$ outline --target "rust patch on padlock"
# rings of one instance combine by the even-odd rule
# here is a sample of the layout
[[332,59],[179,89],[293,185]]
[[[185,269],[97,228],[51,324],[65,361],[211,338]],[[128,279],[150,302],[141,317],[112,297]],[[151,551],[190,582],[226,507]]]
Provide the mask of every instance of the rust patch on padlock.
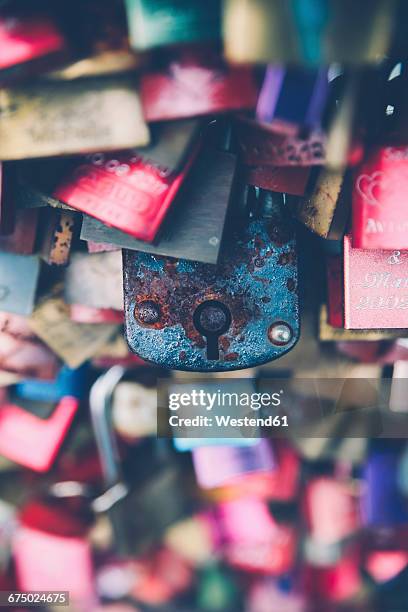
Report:
[[233,353],[229,353],[225,355],[225,360],[231,362],[231,361],[235,361],[239,359],[239,353],[235,353],[237,352]]
[[283,253],[279,256],[278,260],[278,264],[284,266],[293,264],[296,260],[296,253],[293,251],[288,251],[290,252]]
[[226,353],[227,352],[229,348],[231,343],[229,339],[226,336],[222,336],[219,340],[219,345],[222,350]]
[[136,303],[135,310],[135,317],[141,325],[150,326],[157,325],[161,318],[161,310],[159,306],[156,301],[150,300],[144,300]]
[[296,286],[296,281],[292,278],[288,278],[286,283],[288,290],[292,292],[295,291],[297,284]]
[[[256,304],[248,304],[248,296],[239,292],[232,296],[209,290],[209,285],[214,274],[213,266],[209,264],[201,264],[199,273],[192,277],[190,274],[177,271],[176,261],[165,261],[164,267],[165,275],[146,266],[141,267],[137,276],[132,276],[131,281],[135,299],[135,309],[142,309],[145,303],[156,303],[161,313],[160,318],[149,325],[145,320],[140,323],[155,329],[160,329],[181,324],[189,340],[199,348],[204,348],[207,342],[194,326],[192,315],[196,308],[205,301],[216,300],[220,301],[230,310],[232,321],[231,327],[228,333],[238,334],[243,328],[250,317],[257,316],[259,308]],[[150,294],[145,294],[146,286],[150,288]],[[157,257],[158,261],[166,259]]]
[[271,240],[274,245],[280,247],[286,244],[292,240],[294,235],[293,230],[288,224],[284,223],[271,223],[268,228],[268,234]]
[[[43,255],[47,263],[61,266],[67,264],[69,260],[71,245],[75,223],[75,214],[70,211],[57,211],[54,228],[52,224],[49,228],[49,242],[47,246],[47,239],[44,240],[43,249]],[[51,218],[51,223],[54,224],[54,218]]]

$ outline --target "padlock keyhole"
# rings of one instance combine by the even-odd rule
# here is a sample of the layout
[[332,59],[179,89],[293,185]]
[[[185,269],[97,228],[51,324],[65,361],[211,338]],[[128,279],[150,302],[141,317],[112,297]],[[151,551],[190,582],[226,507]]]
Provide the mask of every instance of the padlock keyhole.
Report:
[[207,347],[207,360],[219,360],[219,345],[218,341],[220,336],[226,332],[229,328],[232,320],[230,310],[222,303],[216,300],[209,300],[199,305],[196,309],[193,316],[193,323],[198,332],[206,339]]

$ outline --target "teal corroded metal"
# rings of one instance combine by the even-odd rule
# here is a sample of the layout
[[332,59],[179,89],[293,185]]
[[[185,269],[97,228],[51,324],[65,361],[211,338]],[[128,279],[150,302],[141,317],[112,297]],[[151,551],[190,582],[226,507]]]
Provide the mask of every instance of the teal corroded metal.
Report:
[[[167,368],[196,371],[225,371],[256,366],[277,358],[289,351],[297,342],[300,330],[298,296],[296,242],[290,222],[281,213],[266,219],[253,219],[241,233],[228,241],[219,266],[157,256],[135,251],[124,251],[124,280],[126,331],[129,347],[144,359]],[[194,317],[197,308],[206,301],[223,305],[230,314],[228,329],[216,339],[218,357],[209,359],[207,340],[197,329]],[[285,329],[291,331],[287,343],[273,343],[268,332],[273,324],[283,323]]]

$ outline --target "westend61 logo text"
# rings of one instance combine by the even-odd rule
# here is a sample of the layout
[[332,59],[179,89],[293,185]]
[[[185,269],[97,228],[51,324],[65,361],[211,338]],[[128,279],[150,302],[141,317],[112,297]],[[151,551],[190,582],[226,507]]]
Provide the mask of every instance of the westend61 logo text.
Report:
[[209,411],[216,407],[247,407],[256,411],[264,407],[275,407],[280,406],[283,390],[273,393],[233,393],[218,391],[210,393],[202,389],[181,393],[173,393],[169,394],[169,410],[177,410],[183,407],[202,407]]

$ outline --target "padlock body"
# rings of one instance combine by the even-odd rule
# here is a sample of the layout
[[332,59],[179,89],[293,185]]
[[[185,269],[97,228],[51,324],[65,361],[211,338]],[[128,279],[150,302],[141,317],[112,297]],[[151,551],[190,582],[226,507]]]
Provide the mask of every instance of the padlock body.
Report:
[[[124,282],[126,331],[129,347],[144,359],[172,369],[200,371],[225,371],[256,366],[281,356],[294,346],[299,336],[299,321],[295,240],[292,229],[281,216],[272,220],[253,220],[242,232],[232,237],[225,250],[218,266],[160,257],[138,252],[124,251]],[[230,326],[218,339],[219,359],[208,358],[206,338],[195,327],[194,316],[197,308],[208,302],[219,304],[229,312]],[[285,345],[276,345],[268,337],[272,325],[280,322],[288,326],[290,338]],[[153,312],[154,323],[149,317]]]
[[352,248],[351,243],[351,236],[345,236],[344,241],[344,328],[349,329],[371,329],[406,328],[406,310],[408,306],[407,290],[408,286],[408,251],[392,251]]
[[51,416],[47,419],[42,419],[17,405],[7,403],[1,406],[0,417],[0,454],[21,465],[38,472],[45,472],[50,469],[79,407],[79,402],[73,397],[68,396],[61,399]]
[[249,67],[238,67],[227,65],[211,47],[205,46],[201,48],[183,48],[167,49],[160,65],[141,76],[140,89],[144,115],[147,122],[166,121],[211,114],[251,109],[255,108],[258,92],[258,88],[253,69]]
[[138,51],[166,45],[186,43],[219,38],[219,27],[220,9],[219,0],[212,0],[204,4],[199,2],[193,3],[183,0],[126,0],[126,5],[131,45]]
[[368,249],[408,249],[408,204],[405,188],[408,183],[408,147],[383,147],[373,149],[367,158],[356,171],[353,188],[353,247]]

